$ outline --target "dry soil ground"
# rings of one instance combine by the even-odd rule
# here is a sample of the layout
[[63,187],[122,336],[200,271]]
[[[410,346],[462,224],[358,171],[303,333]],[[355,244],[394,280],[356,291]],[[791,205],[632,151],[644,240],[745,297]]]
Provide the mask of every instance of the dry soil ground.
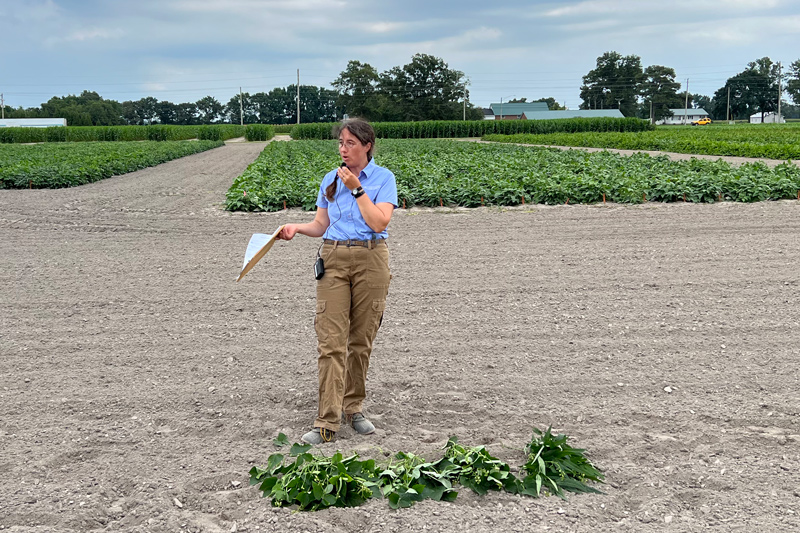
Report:
[[311,218],[301,211],[261,214],[227,213],[221,206],[227,187],[265,145],[244,142],[75,189],[0,192],[0,530],[17,532],[446,531],[791,531],[800,529],[800,384],[797,377],[800,334],[800,203],[793,201],[752,204],[601,206],[398,210],[390,226],[393,279],[387,313],[372,356],[367,411],[379,432],[363,438],[346,429],[323,452],[356,450],[369,457],[404,450],[435,457],[450,434],[469,445],[483,444],[504,460],[518,466],[533,426],[568,433],[607,474],[606,494],[534,499],[495,493],[480,497],[463,490],[455,503],[424,502],[397,512],[378,499],[359,508],[300,513],[272,508],[248,482],[248,469],[265,463],[279,431],[296,440],[310,426],[316,411],[313,260],[318,243],[306,237],[278,245],[241,283],[234,283],[250,233],[271,231],[280,223]]

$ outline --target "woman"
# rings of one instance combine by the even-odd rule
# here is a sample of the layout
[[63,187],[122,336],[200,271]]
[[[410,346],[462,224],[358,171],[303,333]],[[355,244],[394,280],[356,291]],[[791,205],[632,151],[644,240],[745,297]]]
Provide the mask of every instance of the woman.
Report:
[[397,205],[397,190],[394,175],[388,170],[375,164],[372,158],[376,135],[370,124],[360,119],[349,119],[338,125],[334,132],[338,137],[342,166],[323,177],[318,196],[316,216],[311,223],[286,225],[277,238],[290,241],[297,233],[323,239],[320,256],[324,265],[324,274],[318,279],[315,327],[318,338],[319,399],[318,414],[312,430],[301,437],[304,442],[315,444],[332,441],[340,426],[342,414],[359,434],[372,434],[375,428],[362,414],[366,378],[373,341],[382,320],[390,278],[386,228]]

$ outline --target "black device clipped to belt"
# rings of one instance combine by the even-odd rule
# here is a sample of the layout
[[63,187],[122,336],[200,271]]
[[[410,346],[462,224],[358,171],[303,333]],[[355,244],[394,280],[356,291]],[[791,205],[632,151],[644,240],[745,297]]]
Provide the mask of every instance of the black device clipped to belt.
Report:
[[[324,265],[324,261],[321,256],[320,253],[322,246],[321,244],[319,249],[318,247],[317,258],[314,264],[314,275],[316,280],[320,280],[324,276],[325,270]],[[338,208],[339,206],[338,201],[338,197],[336,193],[338,192],[338,174],[334,177],[334,181],[337,185],[335,190],[334,195],[336,202]],[[329,228],[333,226],[341,217],[341,209],[339,208],[339,218],[333,223],[329,227]],[[344,162],[340,163],[340,168],[348,165]]]

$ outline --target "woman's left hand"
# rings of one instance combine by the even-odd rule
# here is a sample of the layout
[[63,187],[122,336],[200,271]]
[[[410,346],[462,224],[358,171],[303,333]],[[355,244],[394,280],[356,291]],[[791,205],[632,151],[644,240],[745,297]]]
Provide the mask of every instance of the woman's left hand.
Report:
[[338,171],[338,175],[344,185],[351,191],[355,190],[357,188],[361,185],[360,181],[357,176],[353,173],[346,167],[339,167]]

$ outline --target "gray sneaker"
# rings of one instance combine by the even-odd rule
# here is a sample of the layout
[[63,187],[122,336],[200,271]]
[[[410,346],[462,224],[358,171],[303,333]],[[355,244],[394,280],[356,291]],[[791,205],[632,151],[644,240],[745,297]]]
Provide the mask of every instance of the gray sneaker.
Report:
[[375,429],[374,425],[365,418],[363,414],[359,412],[348,416],[350,422],[352,426],[356,432],[362,435],[368,435],[374,433]]
[[307,444],[318,445],[327,442],[332,442],[335,437],[335,432],[324,428],[317,427],[302,436],[301,440]]

